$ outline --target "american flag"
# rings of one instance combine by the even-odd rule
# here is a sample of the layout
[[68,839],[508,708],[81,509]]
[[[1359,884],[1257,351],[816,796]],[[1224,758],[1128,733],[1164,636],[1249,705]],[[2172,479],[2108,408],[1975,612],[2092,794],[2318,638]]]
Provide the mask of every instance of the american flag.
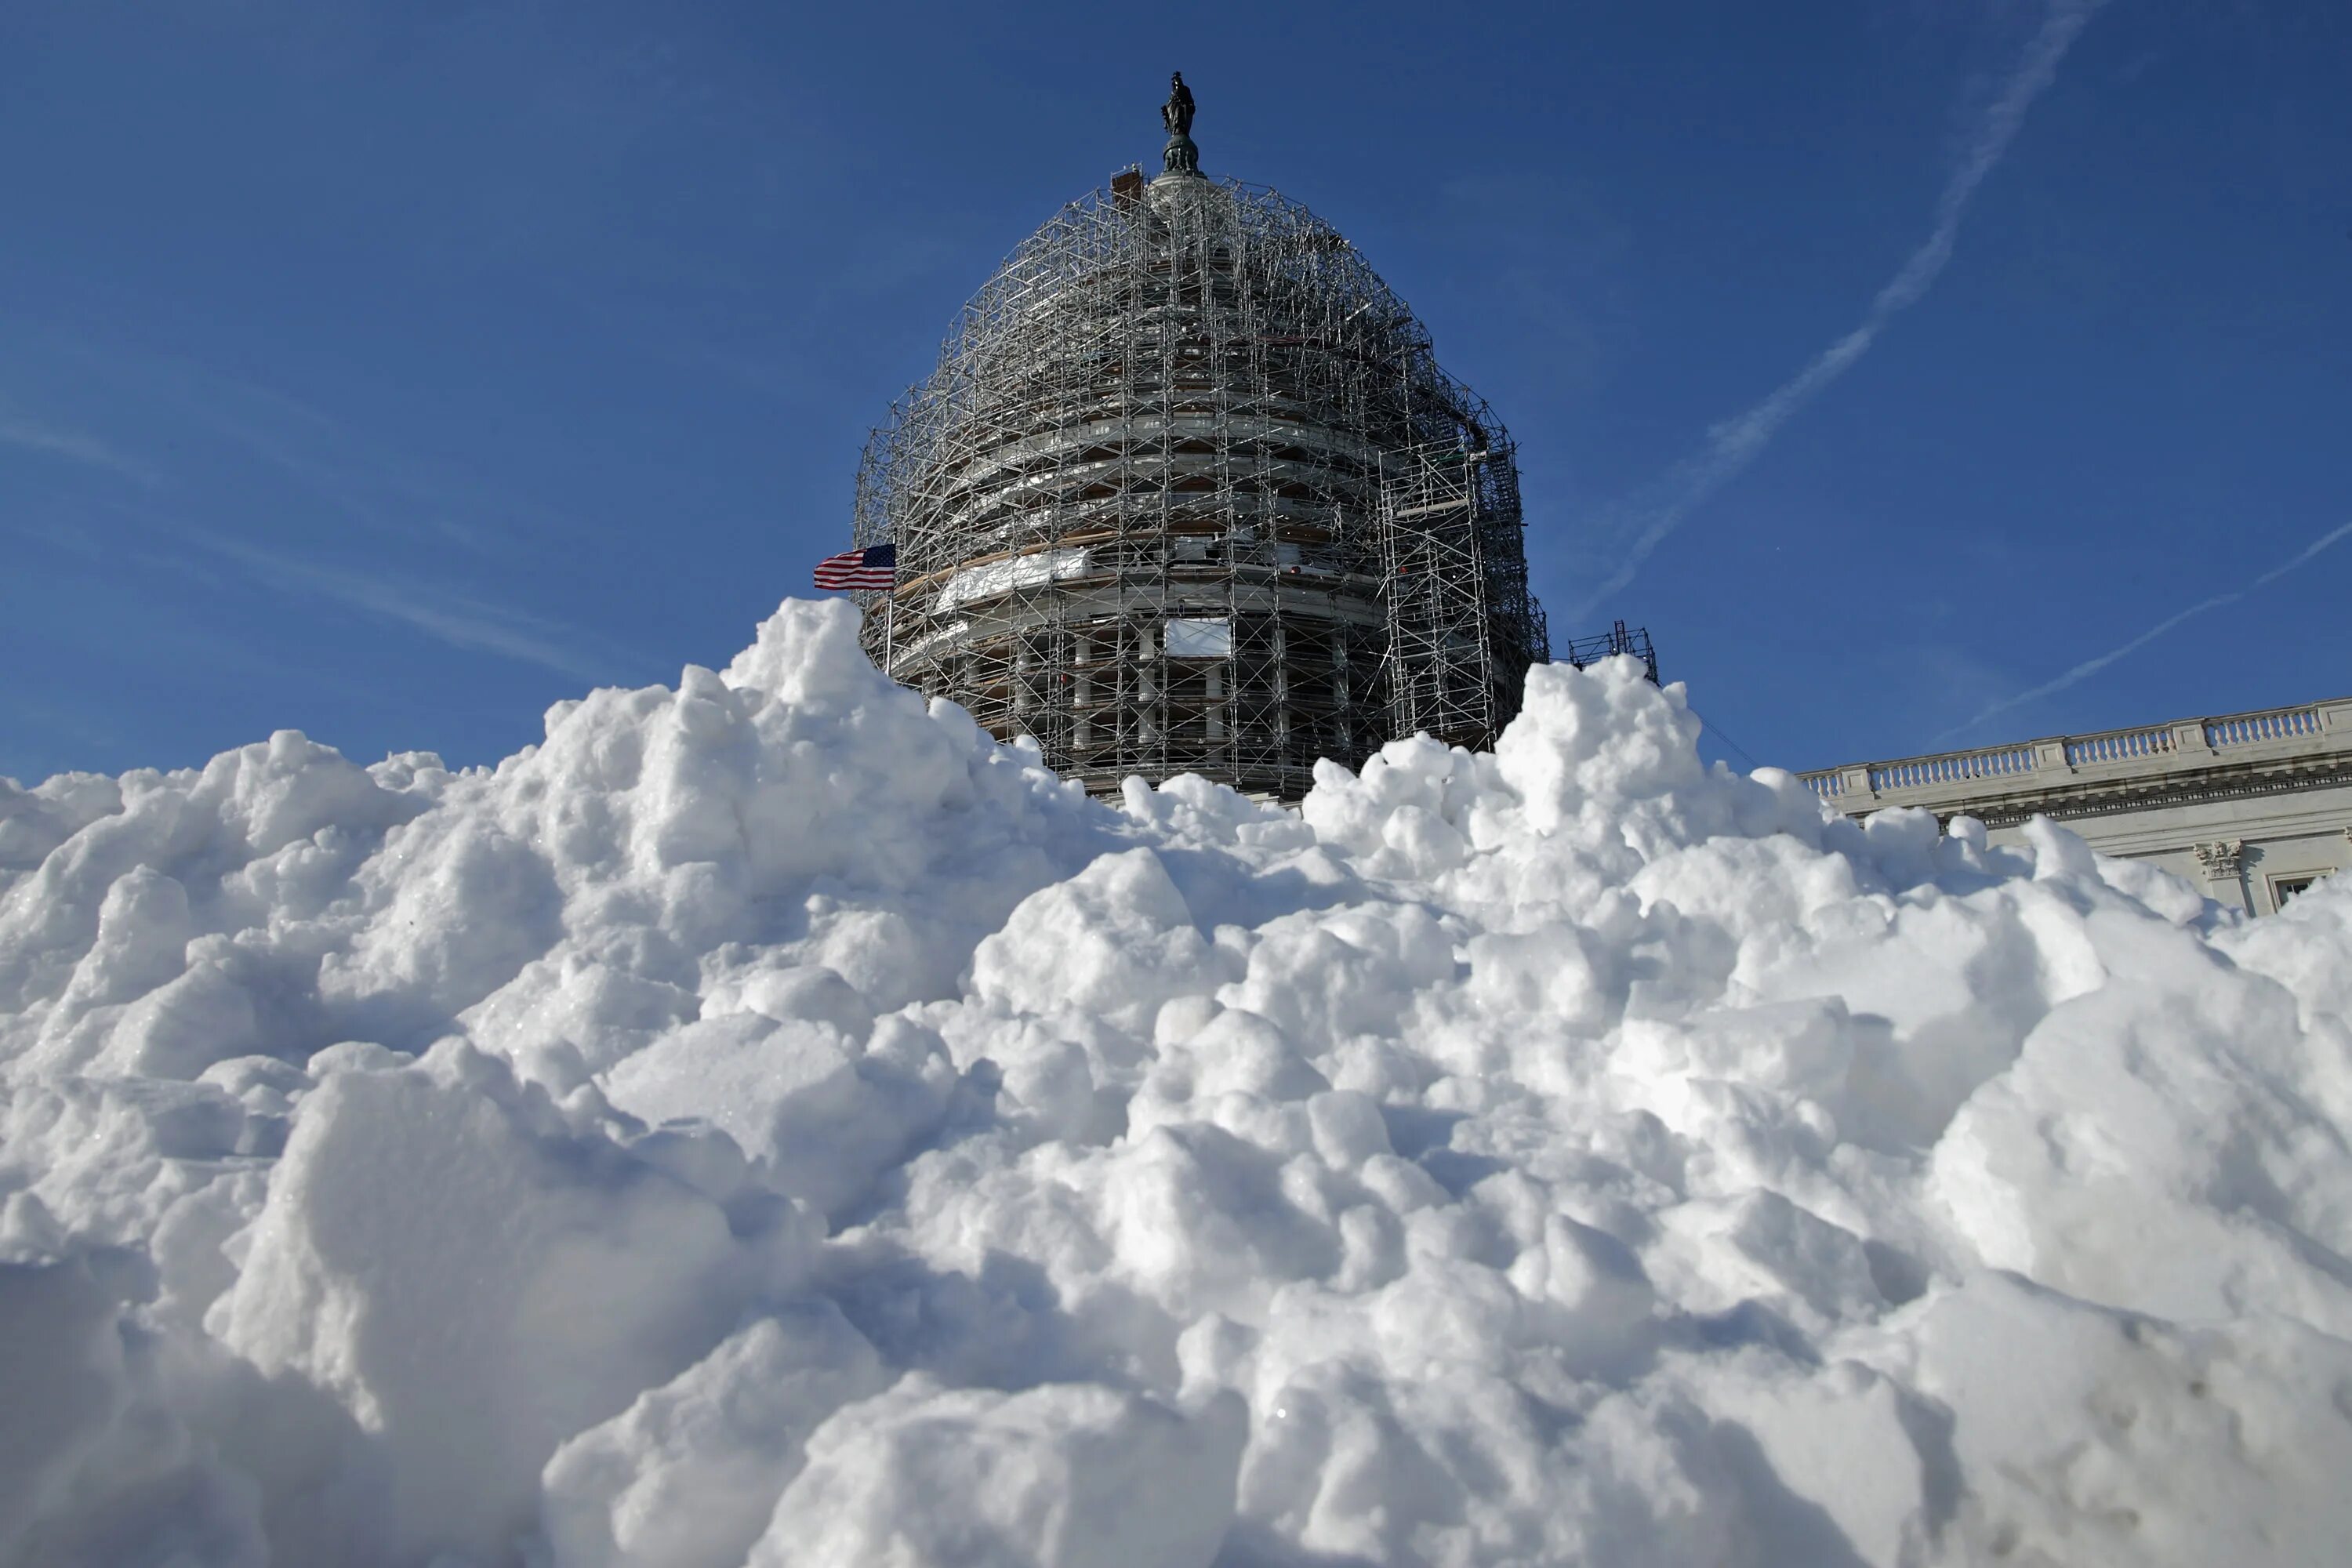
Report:
[[895,581],[895,546],[887,542],[836,553],[817,563],[814,575],[814,586],[821,590],[873,590],[892,588]]

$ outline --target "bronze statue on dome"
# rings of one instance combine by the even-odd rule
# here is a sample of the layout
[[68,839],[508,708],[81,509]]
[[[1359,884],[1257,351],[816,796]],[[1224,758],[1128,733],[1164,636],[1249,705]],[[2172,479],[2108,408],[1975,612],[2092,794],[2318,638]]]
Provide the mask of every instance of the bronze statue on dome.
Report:
[[1170,99],[1162,110],[1163,123],[1172,138],[1188,137],[1195,111],[1195,102],[1180,72],[1171,72],[1171,90]]
[[1171,73],[1171,89],[1170,98],[1162,108],[1163,125],[1169,133],[1169,140],[1163,153],[1163,168],[1168,173],[1198,175],[1198,150],[1189,135],[1195,113],[1194,98],[1183,82],[1181,72]]

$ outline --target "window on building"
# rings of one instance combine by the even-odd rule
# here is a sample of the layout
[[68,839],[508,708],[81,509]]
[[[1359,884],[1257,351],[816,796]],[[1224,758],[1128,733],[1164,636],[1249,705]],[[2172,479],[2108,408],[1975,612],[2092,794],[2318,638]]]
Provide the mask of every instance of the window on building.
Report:
[[2307,890],[2326,873],[2305,873],[2273,878],[2271,882],[2273,908],[2283,908],[2293,898]]

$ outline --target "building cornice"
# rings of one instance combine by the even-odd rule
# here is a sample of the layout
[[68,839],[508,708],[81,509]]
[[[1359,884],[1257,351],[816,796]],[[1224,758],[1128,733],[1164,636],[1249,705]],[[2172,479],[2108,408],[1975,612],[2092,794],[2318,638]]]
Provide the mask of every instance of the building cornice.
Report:
[[2016,744],[1864,763],[1801,773],[1801,781],[1848,816],[1904,806],[1922,806],[1943,817],[1967,814],[1998,828],[2043,815],[2063,819],[2135,813],[2352,784],[2352,697],[2305,705],[2080,735],[2048,737]]

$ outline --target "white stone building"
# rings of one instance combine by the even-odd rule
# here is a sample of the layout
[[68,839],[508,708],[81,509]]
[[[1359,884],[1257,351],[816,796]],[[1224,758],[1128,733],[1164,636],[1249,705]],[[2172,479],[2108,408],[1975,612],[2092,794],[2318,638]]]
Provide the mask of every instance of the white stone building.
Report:
[[2102,853],[2152,861],[2180,875],[2224,904],[2260,914],[2273,912],[2319,878],[2352,866],[2352,697],[2314,704],[1827,769],[1801,775],[1822,797],[1850,816],[1901,806],[1923,806],[1945,819],[1964,815],[1983,820],[1996,843],[2017,841],[2023,824],[2037,814],[2062,821]]

